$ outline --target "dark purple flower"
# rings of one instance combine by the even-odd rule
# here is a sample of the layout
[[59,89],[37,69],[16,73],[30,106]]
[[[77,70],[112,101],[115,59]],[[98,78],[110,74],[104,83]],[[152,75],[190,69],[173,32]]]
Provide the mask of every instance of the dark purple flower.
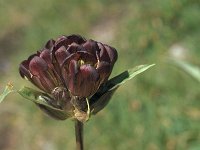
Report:
[[88,98],[95,94],[101,85],[103,85],[108,79],[112,71],[114,64],[117,59],[117,52],[114,48],[102,43],[91,40],[87,40],[82,37],[78,35],[72,35],[68,36],[62,36],[55,40],[49,40],[43,49],[32,55],[28,59],[23,61],[20,65],[19,70],[22,77],[27,79],[40,89],[55,99],[55,103],[62,103],[62,101],[70,101],[73,97],[77,97],[80,99],[84,98]]

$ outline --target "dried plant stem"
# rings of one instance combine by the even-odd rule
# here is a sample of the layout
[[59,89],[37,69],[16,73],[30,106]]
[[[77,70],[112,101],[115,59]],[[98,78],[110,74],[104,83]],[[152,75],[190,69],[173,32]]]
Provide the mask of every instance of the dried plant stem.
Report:
[[75,128],[76,142],[76,150],[84,150],[83,141],[83,123],[76,119],[75,122]]

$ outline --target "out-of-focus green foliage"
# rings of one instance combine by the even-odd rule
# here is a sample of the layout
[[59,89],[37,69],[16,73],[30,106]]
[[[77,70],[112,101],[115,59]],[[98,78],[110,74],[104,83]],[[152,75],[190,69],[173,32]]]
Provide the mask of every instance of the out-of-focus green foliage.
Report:
[[199,82],[200,82],[200,68],[198,68],[198,67],[186,62],[182,61],[174,61],[174,64],[183,70],[190,75]]
[[[125,85],[121,86],[113,97],[108,106],[101,112],[87,122],[85,128],[85,141],[86,149],[91,150],[127,150],[131,149],[142,150],[198,150],[200,146],[200,101],[199,82],[195,82],[186,74],[167,62],[171,58],[179,60],[184,60],[198,66],[200,65],[200,30],[199,26],[200,22],[200,2],[197,0],[169,0],[161,1],[157,0],[139,1],[128,0],[120,1],[103,0],[101,1],[77,0],[36,0],[32,1],[20,0],[15,1],[11,0],[0,0],[0,30],[0,86],[1,90],[7,82],[12,81],[16,88],[24,86],[30,86],[29,82],[22,80],[18,74],[18,64],[32,53],[41,48],[48,39],[57,37],[62,34],[79,33],[87,38],[91,38],[111,45],[117,49],[119,53],[119,58],[114,68],[113,76],[124,70],[141,64],[157,63],[155,67]],[[19,96],[12,94],[0,106],[0,136],[0,149],[21,150],[56,149],[75,149],[75,142],[73,122],[69,120],[64,122],[55,121],[47,117],[30,102],[26,101]]]

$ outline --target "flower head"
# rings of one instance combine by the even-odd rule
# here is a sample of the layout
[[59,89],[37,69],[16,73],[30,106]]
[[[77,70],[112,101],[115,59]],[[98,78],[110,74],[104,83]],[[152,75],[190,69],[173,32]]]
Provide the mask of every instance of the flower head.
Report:
[[24,78],[28,79],[32,83],[51,97],[51,104],[59,105],[62,108],[66,108],[66,104],[68,104],[68,108],[74,108],[71,106],[74,106],[71,100],[75,98],[79,100],[91,97],[96,93],[100,86],[104,84],[108,79],[112,71],[114,64],[117,59],[117,51],[112,47],[93,40],[88,40],[78,35],[70,35],[68,36],[62,36],[55,40],[50,40],[46,43],[45,47],[40,50],[36,53],[32,55],[26,60],[21,63],[19,69],[20,75]]

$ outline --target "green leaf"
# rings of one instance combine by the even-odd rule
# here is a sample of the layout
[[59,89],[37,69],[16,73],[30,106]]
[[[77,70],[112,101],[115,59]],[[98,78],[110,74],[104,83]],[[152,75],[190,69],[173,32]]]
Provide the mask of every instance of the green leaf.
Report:
[[48,104],[48,102],[42,97],[47,97],[47,96],[46,94],[35,90],[27,87],[24,87],[22,88],[17,92],[26,99],[33,101],[35,103],[47,106],[48,107],[52,107],[52,106]]
[[176,66],[180,67],[180,68],[190,75],[195,79],[200,82],[200,68],[198,68],[198,67],[183,61],[177,60],[173,60]]
[[93,95],[90,99],[90,106],[92,111],[90,112],[93,114],[95,114],[104,108],[109,102],[112,96],[118,87],[134,77],[139,74],[143,72],[151,67],[155,65],[156,64],[151,64],[153,65],[141,65],[133,68],[126,71],[125,71],[109,80],[106,84],[99,89],[97,93]]
[[133,68],[126,71],[125,71],[109,80],[106,84],[106,87],[109,89],[111,89],[119,86],[123,84],[137,75],[138,75],[143,72],[155,65],[156,64],[153,64],[149,65],[143,65],[137,66]]
[[39,108],[47,114],[55,119],[62,120],[64,120],[71,116],[70,113],[67,112],[61,109],[56,107],[50,103],[51,98],[46,94],[35,90],[27,87],[24,87],[17,92],[26,99],[30,100],[36,104]]
[[0,96],[0,103],[4,100],[7,95],[14,91],[13,89],[13,85],[10,83],[8,83],[5,88],[3,92]]

